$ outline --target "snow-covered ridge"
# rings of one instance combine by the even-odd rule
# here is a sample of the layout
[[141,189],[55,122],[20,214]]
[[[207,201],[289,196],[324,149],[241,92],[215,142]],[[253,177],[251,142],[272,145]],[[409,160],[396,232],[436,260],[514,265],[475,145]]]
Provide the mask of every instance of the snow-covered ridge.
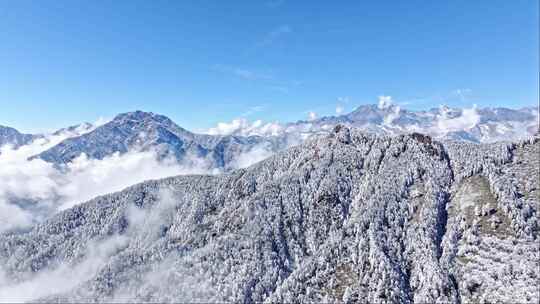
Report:
[[84,153],[89,159],[102,159],[115,153],[123,154],[129,152],[155,150],[159,159],[172,158],[180,162],[198,161],[206,163],[208,169],[225,169],[234,168],[237,164],[235,163],[241,154],[259,150],[267,151],[267,154],[283,149],[287,146],[286,138],[251,136],[247,137],[237,136],[215,136],[195,134],[182,128],[165,116],[148,112],[136,111],[117,115],[113,120],[82,135],[68,138],[51,148],[33,157],[60,165],[69,163]]
[[[182,128],[165,116],[157,114],[139,111],[119,114],[111,121],[99,126],[93,126],[86,123],[60,130],[54,133],[71,133],[71,136],[48,150],[34,156],[56,164],[64,164],[68,163],[83,153],[91,159],[101,159],[117,152],[121,154],[135,150],[158,149],[161,157],[171,156],[180,161],[186,158],[203,159],[212,168],[232,168],[239,153],[254,151],[263,151],[265,155],[270,155],[280,150],[301,142],[310,137],[326,134],[339,124],[357,128],[369,133],[392,135],[416,132],[429,135],[439,140],[450,139],[479,143],[520,140],[536,134],[538,130],[538,108],[509,109],[505,108],[474,108],[467,109],[451,108],[444,106],[426,111],[410,111],[392,103],[391,98],[382,96],[378,105],[363,105],[346,114],[284,124],[276,122],[264,124],[261,120],[251,123],[244,119],[238,119],[229,123],[221,123],[205,132],[209,135],[193,133]],[[10,144],[16,148],[44,136],[22,134],[11,128],[0,127],[0,145]]]
[[538,252],[539,164],[540,140],[534,138],[515,143],[472,144],[458,141],[439,142],[423,134],[380,136],[340,126],[331,130],[327,136],[312,139],[244,169],[221,175],[180,176],[141,183],[119,192],[99,197],[65,211],[25,232],[0,234],[0,298],[68,302],[324,302],[459,303],[509,301],[534,304],[540,299],[536,288]]
[[313,134],[326,133],[338,124],[355,127],[372,133],[392,135],[416,132],[426,134],[438,139],[453,139],[479,143],[519,140],[538,133],[538,108],[530,107],[519,109],[497,108],[479,108],[475,106],[471,108],[451,108],[444,106],[426,111],[410,111],[392,103],[391,98],[382,95],[379,105],[363,105],[358,107],[351,113],[283,124],[278,122],[265,123],[260,120],[251,123],[245,119],[237,119],[229,123],[220,123],[215,127],[208,130],[208,134],[225,134],[275,136],[287,134],[305,138]]

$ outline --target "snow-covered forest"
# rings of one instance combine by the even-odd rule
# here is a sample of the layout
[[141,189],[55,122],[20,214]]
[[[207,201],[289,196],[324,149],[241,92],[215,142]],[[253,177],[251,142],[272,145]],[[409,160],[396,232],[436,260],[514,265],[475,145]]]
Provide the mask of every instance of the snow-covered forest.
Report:
[[303,302],[433,303],[438,302],[463,303],[505,302],[538,303],[539,259],[538,239],[540,198],[539,169],[540,138],[536,137],[513,143],[476,144],[453,141],[440,142],[421,134],[386,136],[368,134],[352,128],[337,126],[330,134],[288,149],[252,166],[221,175],[186,175],[145,182],[115,193],[104,195],[66,210],[26,231],[8,232],[0,235],[0,299],[51,302]]

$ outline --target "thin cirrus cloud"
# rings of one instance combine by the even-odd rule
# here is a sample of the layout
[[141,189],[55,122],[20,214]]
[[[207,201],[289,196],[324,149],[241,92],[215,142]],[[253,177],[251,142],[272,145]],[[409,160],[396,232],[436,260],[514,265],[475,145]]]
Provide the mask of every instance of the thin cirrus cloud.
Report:
[[270,0],[265,3],[267,7],[274,8],[276,8],[282,6],[285,2],[285,0]]
[[233,75],[233,76],[247,80],[270,80],[274,78],[270,73],[258,71],[252,69],[248,69],[243,67],[234,66],[221,64],[215,64],[212,69],[223,73]]
[[472,90],[467,88],[460,88],[453,90],[451,93],[451,95],[456,97],[459,98],[460,101],[466,101],[472,92]]
[[269,90],[281,93],[289,93],[290,90],[288,86],[274,85],[269,85],[265,87],[269,89]]
[[290,92],[291,88],[300,86],[302,82],[297,80],[293,81],[288,81],[281,79],[277,79],[270,71],[266,70],[259,70],[248,68],[236,66],[221,64],[216,64],[211,67],[213,70],[229,76],[234,77],[259,84],[262,87],[268,90],[285,94]]
[[417,96],[410,98],[404,99],[399,102],[400,105],[415,105],[415,107],[432,107],[434,103],[445,104],[451,103],[457,101],[469,104],[474,98],[473,90],[469,88],[458,88],[444,92],[431,95]]
[[277,27],[268,32],[259,40],[254,44],[250,50],[251,51],[255,49],[267,47],[272,45],[276,42],[281,39],[285,36],[292,33],[293,32],[292,28],[288,25],[281,25]]
[[256,113],[259,113],[264,111],[266,107],[265,105],[259,105],[257,106],[253,106],[249,108],[244,113],[243,112],[241,116],[244,117],[250,116]]
[[344,104],[349,104],[350,100],[351,99],[347,96],[343,96],[345,97],[337,97],[337,103],[335,111],[336,115],[341,115],[345,111],[345,107]]

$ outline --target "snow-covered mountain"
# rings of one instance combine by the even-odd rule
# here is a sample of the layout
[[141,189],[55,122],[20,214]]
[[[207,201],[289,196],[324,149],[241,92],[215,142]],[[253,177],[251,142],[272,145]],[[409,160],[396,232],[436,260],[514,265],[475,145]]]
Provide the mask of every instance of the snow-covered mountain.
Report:
[[448,139],[480,143],[526,139],[538,132],[538,108],[509,109],[501,108],[462,109],[443,107],[426,111],[409,111],[388,101],[373,105],[362,105],[352,112],[344,115],[324,117],[309,121],[301,121],[285,124],[268,124],[238,125],[223,132],[215,129],[207,134],[196,134],[181,128],[166,116],[139,111],[120,114],[111,121],[85,134],[68,138],[50,149],[34,156],[59,165],[67,163],[84,153],[90,158],[101,159],[116,153],[124,153],[135,150],[142,151],[155,149],[160,157],[172,157],[181,162],[196,160],[205,162],[208,168],[229,169],[238,167],[238,160],[248,153],[252,153],[254,157],[261,159],[311,137],[327,134],[338,124],[357,128],[370,133],[390,135],[405,134],[415,132],[425,134],[441,140]]
[[5,145],[9,145],[13,147],[13,148],[17,148],[21,146],[29,143],[39,137],[39,135],[25,134],[20,132],[13,128],[5,126],[0,125],[0,147]]
[[111,121],[83,135],[69,138],[55,146],[35,156],[49,162],[57,164],[66,164],[78,157],[83,153],[91,159],[102,159],[115,153],[123,154],[129,151],[147,151],[151,149],[155,150],[160,158],[172,157],[180,162],[203,161],[211,168],[225,169],[235,167],[238,158],[247,153],[255,153],[259,151],[267,151],[267,156],[287,146],[286,138],[282,137],[240,136],[216,136],[195,134],[180,127],[171,120],[165,116],[147,112],[137,111],[118,115]]
[[290,144],[287,137],[233,136],[215,136],[194,134],[178,126],[165,116],[137,111],[118,115],[111,121],[102,125],[85,123],[61,129],[55,132],[30,137],[35,139],[23,145],[17,146],[3,146],[0,150],[0,233],[9,230],[23,229],[35,223],[40,222],[61,210],[97,196],[113,192],[142,181],[183,174],[216,174],[238,168],[246,167],[269,156]]
[[354,127],[371,133],[392,135],[416,132],[428,135],[438,139],[449,139],[460,140],[477,143],[486,143],[500,141],[509,141],[523,139],[538,133],[538,108],[532,107],[519,109],[497,108],[472,108],[468,109],[450,108],[445,106],[424,111],[410,111],[392,103],[390,98],[382,96],[378,105],[363,105],[358,107],[350,113],[336,116],[329,116],[311,120],[284,124],[276,123],[270,123],[266,124],[259,122],[251,124],[244,121],[236,121],[222,128],[212,128],[209,133],[236,134],[248,135],[257,134],[290,135],[294,134],[301,138],[306,138],[315,134],[327,133],[338,124]]
[[0,298],[48,302],[258,302],[303,303],[307,302],[472,303],[489,302],[538,303],[538,243],[540,198],[539,171],[540,138],[513,143],[475,144],[451,141],[441,143],[419,133],[395,136],[375,135],[338,125],[323,137],[309,140],[247,168],[220,175],[180,176],[145,182],[73,207],[26,231],[0,234]]

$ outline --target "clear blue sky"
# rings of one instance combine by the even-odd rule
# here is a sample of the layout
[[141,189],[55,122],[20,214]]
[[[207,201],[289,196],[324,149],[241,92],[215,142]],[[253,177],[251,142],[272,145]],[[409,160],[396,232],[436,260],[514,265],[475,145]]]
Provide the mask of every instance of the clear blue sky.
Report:
[[286,121],[304,119],[310,109],[322,115],[334,114],[338,102],[348,111],[361,104],[376,103],[378,95],[391,95],[396,102],[405,103],[412,109],[424,109],[444,103],[454,106],[503,106],[518,107],[536,104],[538,100],[539,34],[539,10],[537,0],[367,1],[293,1],[289,0],[233,1],[156,1],[0,0],[0,123],[26,131],[55,128],[138,109],[163,113],[188,129],[200,129],[244,115],[248,119],[257,119]]

